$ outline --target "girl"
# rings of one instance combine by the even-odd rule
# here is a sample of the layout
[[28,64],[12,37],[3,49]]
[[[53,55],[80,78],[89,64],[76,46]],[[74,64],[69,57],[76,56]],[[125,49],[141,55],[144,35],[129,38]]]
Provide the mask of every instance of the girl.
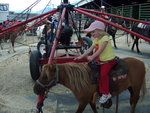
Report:
[[[111,98],[111,95],[109,91],[109,81],[108,74],[110,70],[115,63],[115,59],[114,61],[115,56],[114,52],[112,48],[111,42],[110,42],[108,34],[105,31],[105,24],[102,22],[98,21],[94,21],[88,28],[84,30],[87,33],[91,33],[92,37],[94,38],[92,46],[83,54],[79,56],[76,58],[74,59],[81,59],[86,56],[87,56],[87,59],[89,62],[95,60],[101,63],[102,63],[100,67],[100,72],[99,91],[102,95],[100,99],[99,100],[100,103],[104,103],[109,99]],[[91,52],[92,54],[92,55],[90,54]]]

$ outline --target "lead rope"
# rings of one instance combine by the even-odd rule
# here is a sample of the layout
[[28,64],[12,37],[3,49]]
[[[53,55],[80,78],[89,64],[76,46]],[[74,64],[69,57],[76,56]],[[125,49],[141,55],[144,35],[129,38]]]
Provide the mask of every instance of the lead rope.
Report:
[[105,113],[105,108],[103,106],[103,113]]
[[[37,109],[36,113],[43,113],[42,106],[43,108],[44,104],[45,97],[46,99],[49,91],[48,88],[45,94],[41,94],[38,98],[38,102],[36,107]],[[54,75],[55,84],[57,84],[59,82],[59,78],[58,74],[59,70],[57,66],[56,67],[55,77]]]
[[45,94],[41,94],[38,98],[38,102],[36,107],[37,109],[36,113],[43,113],[42,107],[44,106],[44,101],[46,97],[47,99],[47,95],[49,91],[47,90]]
[[119,100],[119,93],[116,97],[116,112],[114,113],[118,113]]
[[[117,91],[116,102],[116,109],[115,113],[118,113],[119,99],[119,90]],[[115,59],[117,64],[118,61],[119,63],[119,57],[117,57]],[[117,85],[118,87],[118,84]]]

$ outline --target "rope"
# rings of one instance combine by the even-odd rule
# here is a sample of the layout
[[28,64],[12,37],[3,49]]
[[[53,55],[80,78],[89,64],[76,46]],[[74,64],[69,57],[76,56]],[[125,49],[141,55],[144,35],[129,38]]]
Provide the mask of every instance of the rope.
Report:
[[116,97],[116,109],[115,113],[118,113],[119,101],[119,93]]
[[30,48],[31,47],[37,47],[37,46],[26,44],[19,42],[15,41],[16,43],[26,46]]
[[[13,18],[12,20],[13,20],[20,16],[21,17],[22,17],[26,14],[27,14],[26,20],[28,16],[28,12],[30,11],[31,13],[31,9],[41,1],[42,0],[36,0],[36,1],[24,10],[18,15]],[[24,13],[25,11],[26,13]],[[30,14],[30,13],[29,12],[29,14]]]
[[49,1],[41,13],[41,14],[44,13],[45,9],[47,8],[51,1],[52,0],[49,0]]

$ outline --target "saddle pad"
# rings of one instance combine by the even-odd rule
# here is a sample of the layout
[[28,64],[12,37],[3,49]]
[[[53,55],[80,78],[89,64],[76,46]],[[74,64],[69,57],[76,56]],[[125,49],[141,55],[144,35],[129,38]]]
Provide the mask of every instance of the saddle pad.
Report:
[[[118,82],[126,79],[127,78],[128,68],[128,67],[126,63],[123,59],[117,58],[116,61],[117,62],[112,68],[109,74],[109,82],[110,92],[117,91],[118,89]],[[88,65],[91,69],[92,73],[91,76],[91,80],[93,84],[99,84],[99,74],[100,64],[96,63],[90,63],[92,62],[88,63]]]
[[119,59],[117,64],[113,67],[109,74],[109,90],[110,92],[114,92],[119,90],[118,83],[119,82],[123,81],[127,78],[128,68],[128,67],[125,61],[121,59]]
[[116,65],[114,66],[113,67],[109,73],[110,79],[111,77],[114,82],[116,81],[123,80],[127,77],[128,70],[128,67],[126,63],[123,59],[119,59]]

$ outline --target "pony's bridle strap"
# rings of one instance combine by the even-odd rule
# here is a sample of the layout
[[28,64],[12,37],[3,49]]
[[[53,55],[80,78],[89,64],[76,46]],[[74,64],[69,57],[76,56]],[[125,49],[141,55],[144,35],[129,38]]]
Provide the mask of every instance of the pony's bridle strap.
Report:
[[56,68],[55,75],[54,74],[54,79],[47,84],[46,85],[41,83],[39,80],[36,80],[36,83],[40,85],[41,87],[46,88],[51,87],[55,85],[59,82],[59,78],[58,74],[59,70],[57,66]]

